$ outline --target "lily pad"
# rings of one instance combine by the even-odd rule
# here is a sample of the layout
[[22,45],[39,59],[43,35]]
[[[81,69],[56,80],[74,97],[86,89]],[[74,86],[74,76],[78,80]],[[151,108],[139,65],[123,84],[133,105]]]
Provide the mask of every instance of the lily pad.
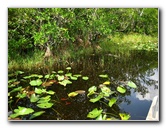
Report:
[[65,69],[70,70],[71,70],[71,67],[68,67]]
[[117,91],[121,93],[125,93],[126,92],[126,88],[125,88],[122,86],[118,86],[117,89]]
[[44,113],[46,112],[44,111],[38,111],[40,112],[36,112],[32,115],[31,116],[29,119],[30,119],[30,120],[43,114]]
[[109,97],[111,93],[111,90],[107,87],[105,86],[101,88],[101,90],[104,94],[104,96]]
[[30,81],[30,85],[33,86],[40,86],[42,83],[41,79],[36,79],[38,80],[34,80]]
[[90,78],[86,76],[83,76],[82,79],[84,80],[88,80]]
[[90,102],[94,103],[98,101],[102,98],[103,98],[103,94],[99,94],[96,98],[93,98],[89,100]]
[[35,93],[40,94],[48,92],[46,90],[46,89],[35,88]]
[[64,75],[58,75],[58,81],[60,81],[64,80],[65,76],[64,78]]
[[70,76],[70,79],[73,80],[77,80],[79,78],[72,76]]
[[104,78],[108,78],[108,75],[106,74],[102,74],[100,75],[99,76],[99,77]]
[[10,117],[12,118],[16,118],[18,116],[22,115],[26,115],[34,112],[34,110],[33,109],[24,107],[18,106],[18,109],[14,109],[14,112],[16,113],[11,114]]
[[119,115],[121,118],[121,120],[128,120],[131,116],[129,114],[123,113],[119,113]]
[[30,98],[30,101],[33,102],[37,102],[39,100],[39,96],[36,96],[36,94],[32,94]]
[[88,90],[89,94],[88,92],[87,96],[93,95],[97,89],[97,87],[95,86],[91,86]]
[[99,110],[96,108],[94,109],[90,112],[88,113],[87,117],[90,118],[95,118],[99,116],[102,112],[104,110],[100,109],[102,110]]
[[65,71],[62,70],[59,70],[58,73],[61,74]]
[[130,87],[133,88],[137,88],[136,84],[134,82],[130,81],[126,84]]
[[68,80],[64,80],[58,83],[64,86],[66,86],[68,84],[72,84],[72,82]]
[[36,105],[40,108],[41,108],[45,109],[50,108],[53,106],[53,103],[51,103],[45,102],[47,103],[41,103]]
[[116,103],[117,99],[118,98],[113,97],[112,99],[111,97],[111,101],[110,99],[108,104],[111,108],[112,106],[112,105]]

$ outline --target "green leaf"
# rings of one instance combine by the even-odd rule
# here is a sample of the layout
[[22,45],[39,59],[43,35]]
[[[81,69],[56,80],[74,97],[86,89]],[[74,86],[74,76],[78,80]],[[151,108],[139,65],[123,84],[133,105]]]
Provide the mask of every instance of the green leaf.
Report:
[[64,75],[68,77],[72,76],[72,73],[68,73],[66,74]]
[[89,100],[90,102],[94,103],[98,101],[102,98],[103,98],[103,94],[99,94],[96,98],[93,98]]
[[102,74],[100,75],[99,76],[99,77],[104,78],[108,78],[108,75],[106,74]]
[[123,113],[119,113],[119,114],[121,118],[121,120],[128,120],[131,116],[129,114]]
[[36,94],[32,94],[30,98],[30,102],[37,102],[39,100],[39,96],[36,96]]
[[18,93],[16,97],[21,98],[19,99],[26,97],[27,95],[28,94],[24,92],[22,93]]
[[72,76],[70,76],[71,80],[77,80],[79,78]]
[[35,93],[39,94],[46,93],[46,89],[35,88]]
[[30,81],[30,85],[33,86],[40,86],[42,83],[41,79],[36,79],[38,80],[34,80]]
[[65,69],[70,70],[71,70],[71,67],[68,67]]
[[137,88],[136,84],[134,82],[130,81],[126,84],[130,87],[133,88]]
[[99,116],[102,112],[104,110],[100,109],[102,110],[99,110],[96,108],[94,109],[90,112],[88,113],[87,117],[90,118],[95,118]]
[[96,119],[97,120],[103,120],[102,115],[101,113]]
[[64,75],[58,75],[58,81],[60,81],[64,80]]
[[58,83],[64,86],[66,86],[68,84],[72,84],[72,82],[68,80],[64,80]]
[[46,92],[47,94],[54,95],[56,93],[54,91],[50,90]]
[[20,91],[22,88],[22,86],[15,88],[11,91],[9,93]]
[[97,87],[95,86],[91,86],[88,90],[89,94],[88,92],[87,96],[93,95],[97,89]]
[[84,80],[88,80],[90,78],[86,76],[83,76],[82,79]]
[[31,116],[29,119],[32,120],[30,119],[34,119],[34,118],[39,116],[43,114],[44,113],[46,112],[44,111],[38,111],[40,112],[36,112],[32,115]]
[[116,103],[117,100],[115,97],[111,98],[111,101],[110,99],[108,104],[111,108],[112,106],[112,105]]
[[68,94],[68,97],[74,97],[78,95],[78,93],[76,92],[72,92]]
[[117,89],[117,91],[121,93],[125,93],[126,92],[126,88],[125,88],[122,86],[118,86]]
[[47,79],[51,76],[49,74],[48,74],[43,77]]
[[11,118],[14,118],[21,115],[26,115],[34,112],[34,110],[30,108],[26,108],[24,107],[18,106],[18,109],[14,109],[14,111],[15,113],[10,115]]
[[47,103],[41,103],[36,105],[40,108],[41,108],[45,109],[50,108],[53,106],[53,103],[51,103],[45,102]]
[[[105,86],[101,88],[101,90],[104,94],[104,96],[109,97],[111,93],[111,90],[107,87]],[[112,93],[113,95],[113,92]]]
[[61,74],[65,71],[62,70],[59,70],[58,73]]

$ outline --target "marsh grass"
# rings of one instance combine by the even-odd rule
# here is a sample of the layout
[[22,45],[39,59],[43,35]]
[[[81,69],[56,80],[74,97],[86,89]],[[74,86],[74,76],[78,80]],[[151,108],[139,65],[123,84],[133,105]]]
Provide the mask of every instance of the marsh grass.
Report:
[[55,64],[60,63],[63,65],[70,65],[74,59],[79,61],[79,59],[80,57],[92,54],[94,54],[111,53],[115,54],[119,53],[120,54],[125,52],[125,53],[130,50],[145,50],[152,51],[150,50],[158,51],[158,37],[155,37],[133,33],[127,35],[117,34],[106,39],[101,40],[98,45],[102,48],[100,50],[96,49],[95,48],[95,53],[94,52],[94,47],[82,47],[80,48],[70,47],[66,49],[61,51],[60,53],[56,53],[49,61],[50,62],[45,62],[44,58],[43,60],[44,52],[45,51],[36,51],[33,53],[22,56],[20,55],[15,56],[12,60],[11,57],[8,62],[8,70],[11,71],[20,70],[22,69],[33,70],[35,69],[36,71],[41,69],[47,66],[48,67],[50,67]]

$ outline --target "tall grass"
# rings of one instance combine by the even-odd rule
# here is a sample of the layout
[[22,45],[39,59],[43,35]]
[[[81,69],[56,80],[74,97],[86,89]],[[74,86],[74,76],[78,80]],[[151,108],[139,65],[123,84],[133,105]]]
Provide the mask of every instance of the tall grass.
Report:
[[[70,47],[64,50],[60,50],[62,51],[60,53],[56,53],[53,58],[50,59],[49,63],[47,62],[48,63],[45,62],[43,57],[44,55],[44,51],[36,51],[32,54],[28,54],[24,56],[17,55],[16,57],[12,58],[9,59],[8,64],[8,70],[10,71],[14,71],[20,69],[37,70],[47,66],[47,67],[51,67],[54,64],[61,63],[64,65],[69,65],[73,62],[71,61],[78,59],[82,56],[93,54],[94,54],[94,47],[90,46],[92,47],[81,47],[83,48]],[[117,34],[101,41],[99,42],[100,50],[96,49],[95,48],[95,52],[96,54],[109,53],[117,54],[117,53],[121,54],[121,53],[125,52],[125,53],[130,50],[153,50],[158,51],[158,37],[155,37],[133,33],[127,35]]]

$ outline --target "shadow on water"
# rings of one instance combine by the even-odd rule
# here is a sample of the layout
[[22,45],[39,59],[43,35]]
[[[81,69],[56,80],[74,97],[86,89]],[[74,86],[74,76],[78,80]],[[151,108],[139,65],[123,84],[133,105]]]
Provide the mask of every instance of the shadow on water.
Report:
[[[130,120],[145,120],[150,106],[152,101],[153,97],[159,93],[158,84],[158,53],[154,52],[140,51],[129,51],[122,54],[123,53],[110,54],[110,53],[86,55],[76,59],[70,60],[69,65],[61,65],[58,63],[54,64],[53,67],[47,68],[48,72],[62,70],[66,71],[66,67],[69,66],[71,67],[71,72],[74,74],[81,74],[89,77],[89,80],[85,81],[81,79],[81,78],[71,84],[66,86],[66,87],[56,84],[47,88],[57,92],[52,96],[52,100],[56,100],[55,104],[51,109],[46,109],[44,114],[34,119],[39,120],[89,120],[86,115],[94,108],[104,108],[103,110],[107,112],[118,114],[119,112],[123,112],[130,113],[131,117]],[[113,108],[104,107],[100,102],[94,103],[88,101],[87,94],[88,88],[94,85],[97,86],[107,80],[99,77],[100,74],[108,74],[109,78],[108,78],[111,82],[111,88],[114,89],[124,81],[132,81],[136,84],[138,88],[129,90],[124,94],[119,94],[117,104],[113,106]],[[24,99],[17,102],[12,105],[14,110],[18,106],[24,106],[33,108],[37,110],[34,104],[29,101],[28,99]],[[68,94],[72,92],[77,90],[85,90],[85,93],[69,99]],[[41,75],[45,69],[41,69],[43,70],[36,72]]]

